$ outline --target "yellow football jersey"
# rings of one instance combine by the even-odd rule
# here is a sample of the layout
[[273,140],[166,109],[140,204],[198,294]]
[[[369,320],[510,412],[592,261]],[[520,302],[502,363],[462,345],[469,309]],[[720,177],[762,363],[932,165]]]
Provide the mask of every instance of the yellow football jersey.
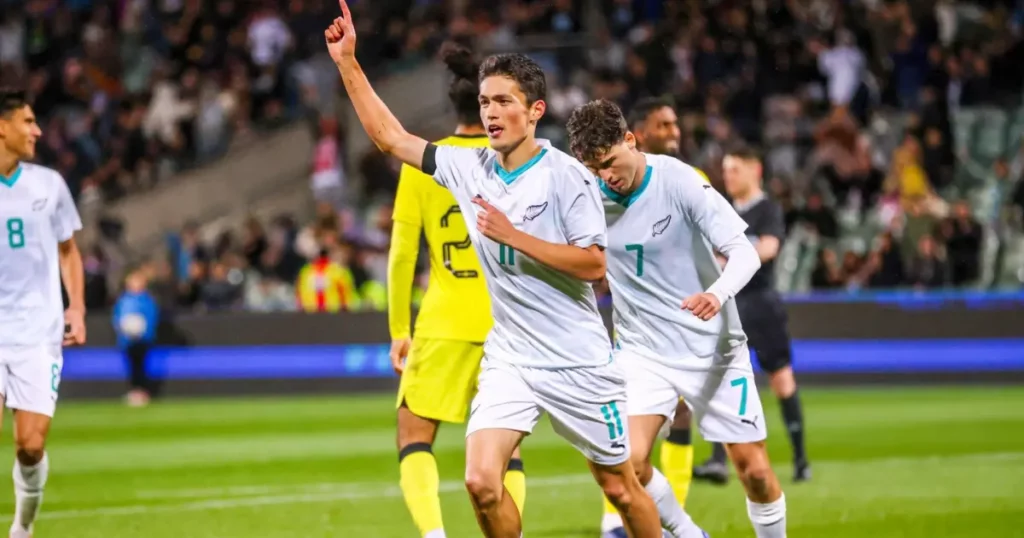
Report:
[[[457,202],[448,190],[440,186],[428,175],[407,165],[403,165],[393,212],[393,220],[421,227],[426,238],[430,257],[430,270],[429,283],[415,322],[415,335],[421,337],[480,342],[484,341],[493,324],[489,298],[482,271]],[[487,136],[452,135],[435,144],[471,148],[488,147]]]

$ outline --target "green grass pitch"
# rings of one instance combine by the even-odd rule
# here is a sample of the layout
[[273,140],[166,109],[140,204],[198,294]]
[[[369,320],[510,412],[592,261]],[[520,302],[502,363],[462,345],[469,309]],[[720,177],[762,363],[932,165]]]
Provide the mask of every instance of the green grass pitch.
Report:
[[[411,538],[418,535],[399,496],[391,395],[357,397],[167,401],[145,409],[129,409],[114,403],[66,403],[59,408],[50,443],[51,473],[36,537],[256,538],[325,537]],[[765,396],[770,426],[770,450],[787,494],[790,537],[800,538],[1024,537],[1024,388],[946,388],[804,389],[808,441],[815,474],[812,484],[790,484],[789,450],[773,398]],[[529,485],[524,529],[527,537],[597,537],[601,507],[598,490],[589,481],[582,458],[542,424],[523,446]],[[479,536],[462,483],[462,427],[444,427],[436,445],[448,536],[455,538]],[[746,517],[742,491],[735,479],[727,488],[695,484],[687,509],[714,538],[753,537]],[[4,506],[13,506],[9,484],[2,488]],[[698,460],[708,453],[707,445],[699,444]]]

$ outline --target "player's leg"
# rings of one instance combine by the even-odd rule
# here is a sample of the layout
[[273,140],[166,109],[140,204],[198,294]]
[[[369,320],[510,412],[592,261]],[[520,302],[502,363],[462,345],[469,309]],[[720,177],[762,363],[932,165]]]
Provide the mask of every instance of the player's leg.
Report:
[[535,396],[543,408],[550,416],[553,429],[582,453],[590,463],[590,468],[606,497],[622,517],[625,529],[632,538],[657,538],[662,536],[660,520],[654,503],[641,484],[630,461],[628,409],[626,403],[626,380],[622,370],[614,362],[604,366],[563,369],[559,370],[523,369]]
[[432,448],[440,422],[464,423],[470,399],[474,390],[482,353],[482,345],[465,342],[420,338],[416,338],[413,342],[401,380],[397,400],[397,445],[399,457],[400,485],[407,507],[422,536],[429,538],[444,538],[444,534],[439,489],[440,481],[436,462]]
[[[629,419],[631,458],[631,462],[639,480],[656,505],[662,526],[673,538],[703,538],[705,534],[686,513],[676,499],[674,492],[666,477],[650,463],[650,456],[654,444],[670,418],[660,414],[646,414],[642,415],[631,415]],[[673,405],[670,400],[669,407]]]
[[677,406],[676,414],[668,435],[661,447],[660,460],[660,468],[671,485],[677,501],[681,506],[685,506],[692,480],[693,464],[693,452],[691,428],[692,414],[684,401],[680,400]]
[[443,521],[439,493],[439,475],[432,448],[438,427],[438,421],[417,416],[403,401],[397,412],[397,431],[398,456],[400,471],[400,485],[407,508],[421,535],[426,538],[444,538]]
[[22,538],[30,536],[42,502],[43,493],[49,472],[49,463],[45,448],[52,417],[55,410],[63,361],[60,346],[48,346],[19,352],[8,365],[5,397],[7,406],[14,410],[14,435],[16,455],[13,471],[15,498],[15,513],[10,533],[13,538]]
[[526,495],[526,480],[525,469],[521,455],[520,448],[516,447],[509,462],[504,476],[503,483],[506,490],[512,498],[522,518],[525,509]]
[[520,538],[522,524],[519,509],[514,498],[504,484],[508,464],[524,436],[532,431],[541,413],[529,386],[518,368],[503,362],[485,359],[479,378],[479,391],[473,400],[471,414],[467,430],[466,485],[481,529],[487,538]]
[[767,434],[763,410],[750,363],[749,353],[745,346],[736,349],[722,362],[728,366],[710,368],[700,376],[692,376],[691,384],[683,387],[684,396],[693,409],[696,423],[703,437],[710,441],[723,443],[732,456],[741,460],[733,460],[748,496],[747,511],[758,538],[780,538],[786,536],[786,521],[785,500],[776,477],[771,469],[764,444]]
[[782,304],[773,304],[771,308],[766,308],[767,318],[758,323],[759,329],[751,339],[751,343],[756,352],[759,365],[769,376],[771,389],[779,402],[787,432],[792,447],[794,463],[794,481],[800,482],[811,479],[811,473],[804,442],[804,419],[796,381],[792,367],[791,340],[788,331],[786,314]]
[[726,448],[747,494],[747,512],[758,538],[784,538],[786,534],[786,502],[778,479],[771,467],[765,444],[762,442],[726,444]]

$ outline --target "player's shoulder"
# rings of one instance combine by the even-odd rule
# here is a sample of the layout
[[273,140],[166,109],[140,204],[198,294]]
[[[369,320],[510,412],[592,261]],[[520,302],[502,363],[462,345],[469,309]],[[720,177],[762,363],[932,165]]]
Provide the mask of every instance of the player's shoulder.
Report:
[[547,145],[543,150],[546,158],[541,161],[544,167],[551,171],[553,176],[564,176],[570,178],[574,182],[584,185],[588,185],[592,184],[593,174],[578,160],[574,157],[555,147]]
[[65,182],[64,178],[57,170],[41,165],[34,163],[21,163],[21,177],[35,184],[43,184],[50,189],[55,189],[64,186]]
[[685,190],[692,190],[696,187],[705,188],[711,188],[710,182],[702,171],[672,156],[647,154],[648,164],[659,174],[661,181],[666,188],[674,188],[678,191],[680,186]]

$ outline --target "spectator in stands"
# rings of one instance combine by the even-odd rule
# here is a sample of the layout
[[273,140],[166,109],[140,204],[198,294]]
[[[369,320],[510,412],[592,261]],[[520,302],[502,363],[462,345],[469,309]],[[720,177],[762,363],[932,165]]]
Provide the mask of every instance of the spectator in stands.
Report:
[[124,354],[129,374],[129,391],[125,397],[126,402],[133,407],[147,406],[156,389],[147,372],[147,358],[156,338],[160,314],[159,306],[147,289],[149,280],[143,268],[135,268],[130,270],[124,284],[124,291],[114,306],[113,317],[113,324],[119,347]]
[[352,311],[360,309],[360,301],[352,273],[349,268],[336,260],[340,246],[337,231],[323,231],[320,238],[321,250],[318,256],[303,267],[297,279],[296,290],[300,309],[308,313],[335,313],[341,311]]
[[952,215],[943,221],[940,226],[941,238],[944,240],[949,261],[951,283],[955,286],[962,286],[976,281],[980,275],[980,259],[983,235],[982,228],[979,222],[972,217],[969,204],[962,199],[952,206]]
[[316,201],[325,202],[337,209],[341,208],[344,192],[344,174],[341,159],[341,149],[339,144],[337,119],[329,117],[322,117],[320,121],[320,135],[314,150],[311,178],[311,187]]
[[831,240],[838,238],[839,229],[836,218],[832,209],[825,206],[821,193],[813,192],[808,197],[806,203],[805,208],[799,212],[798,221],[801,222],[821,238]]
[[210,312],[229,310],[238,306],[241,298],[241,276],[233,271],[223,260],[217,260],[211,264],[209,276],[200,286],[200,307]]
[[901,286],[904,282],[904,261],[899,245],[891,231],[886,231],[879,236],[876,247],[869,256],[868,262],[871,266],[871,272],[867,285],[872,288],[895,288]]
[[930,233],[919,237],[916,253],[912,258],[907,270],[907,284],[919,290],[942,288],[949,284],[949,273],[947,261],[937,245],[935,238]]
[[844,280],[842,270],[839,264],[838,257],[834,249],[825,247],[818,252],[817,262],[811,277],[811,286],[815,289],[838,289],[844,286]]

